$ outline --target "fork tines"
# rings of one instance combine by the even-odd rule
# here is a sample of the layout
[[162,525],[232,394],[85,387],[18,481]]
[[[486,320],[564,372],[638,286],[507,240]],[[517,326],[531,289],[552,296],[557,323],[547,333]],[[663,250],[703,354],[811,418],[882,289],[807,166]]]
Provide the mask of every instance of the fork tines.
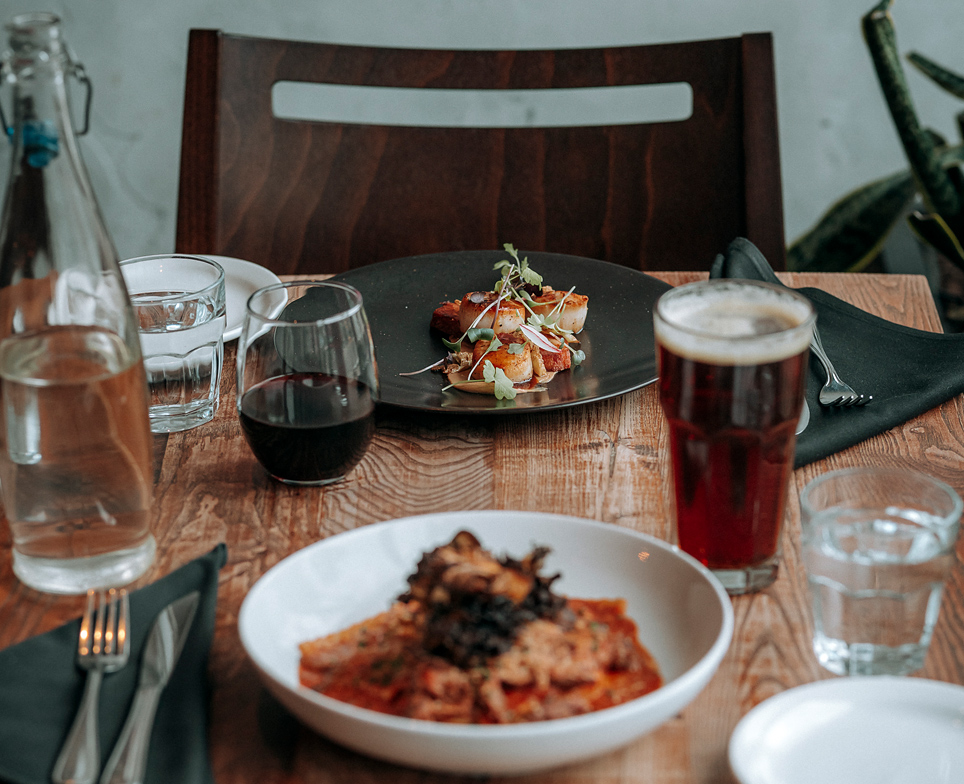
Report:
[[89,590],[87,594],[87,605],[82,620],[78,650],[79,656],[88,656],[111,655],[125,650],[127,645],[127,620],[129,615],[127,590],[112,588],[106,591]]
[[826,404],[832,407],[857,407],[864,406],[872,402],[874,396],[870,395],[855,394],[853,395],[843,395],[837,399]]

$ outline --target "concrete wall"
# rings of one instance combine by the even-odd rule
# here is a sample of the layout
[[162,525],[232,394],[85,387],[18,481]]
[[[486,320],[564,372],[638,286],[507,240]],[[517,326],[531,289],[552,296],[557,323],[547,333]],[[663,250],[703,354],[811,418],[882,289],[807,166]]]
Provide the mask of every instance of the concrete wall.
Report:
[[[809,229],[830,203],[855,186],[904,167],[904,160],[861,36],[860,18],[876,0],[473,0],[168,0],[0,0],[0,20],[24,11],[50,10],[63,17],[66,35],[95,84],[92,129],[81,145],[101,205],[122,258],[173,249],[183,86],[188,30],[193,27],[219,28],[233,33],[357,44],[489,48],[620,45],[730,36],[758,30],[774,33],[787,241]],[[964,4],[959,0],[897,0],[893,11],[901,52],[916,50],[964,74]],[[964,105],[919,75],[908,72],[915,103],[924,122],[950,138],[959,139],[953,117]],[[10,160],[0,154],[0,174],[5,175]],[[10,106],[9,88],[0,91],[5,108]]]

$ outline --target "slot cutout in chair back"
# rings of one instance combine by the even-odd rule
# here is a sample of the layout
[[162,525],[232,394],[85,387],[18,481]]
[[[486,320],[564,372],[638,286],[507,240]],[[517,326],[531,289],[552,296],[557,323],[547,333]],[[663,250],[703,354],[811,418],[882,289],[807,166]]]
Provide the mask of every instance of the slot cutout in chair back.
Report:
[[281,81],[272,86],[272,104],[274,117],[286,120],[398,126],[504,128],[539,127],[588,127],[685,121],[692,116],[693,92],[689,83],[633,85],[602,87],[513,90],[484,90],[401,88]]

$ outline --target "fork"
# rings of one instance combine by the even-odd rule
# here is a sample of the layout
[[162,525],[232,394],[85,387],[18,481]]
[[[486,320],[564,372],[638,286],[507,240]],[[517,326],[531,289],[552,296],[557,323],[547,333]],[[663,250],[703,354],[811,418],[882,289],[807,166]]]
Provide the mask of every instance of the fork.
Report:
[[107,592],[88,590],[85,610],[82,618],[78,643],[77,666],[88,672],[83,695],[77,715],[53,769],[52,779],[55,784],[91,784],[96,781],[100,760],[98,733],[98,697],[103,674],[117,671],[127,663],[129,656],[128,628],[129,624],[129,602],[126,590],[110,588]]
[[873,396],[859,394],[849,385],[840,378],[823,347],[819,333],[815,324],[810,346],[814,353],[825,369],[827,376],[827,380],[819,392],[818,399],[822,406],[837,407],[865,406],[872,401]]

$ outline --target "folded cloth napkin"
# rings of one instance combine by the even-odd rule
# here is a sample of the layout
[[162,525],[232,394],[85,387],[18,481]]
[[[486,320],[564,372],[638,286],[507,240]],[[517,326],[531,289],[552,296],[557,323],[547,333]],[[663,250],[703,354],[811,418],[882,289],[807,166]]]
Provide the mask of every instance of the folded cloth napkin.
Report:
[[[799,292],[810,299],[817,311],[817,322],[824,347],[840,376],[860,393],[873,395],[873,402],[863,407],[829,408],[820,405],[817,396],[826,376],[816,357],[811,357],[807,396],[811,417],[808,427],[797,439],[795,458],[796,467],[818,460],[907,421],[964,391],[964,335],[931,333],[895,324],[872,315],[818,289],[800,288]],[[762,253],[748,240],[738,237],[713,263],[710,274],[711,278],[737,278],[763,280],[782,285]]]
[[[207,754],[207,659],[214,626],[219,570],[226,561],[227,550],[223,544],[156,582],[130,594],[130,661],[122,670],[104,677],[100,691],[99,720],[102,765],[106,762],[124,722],[137,685],[140,657],[155,618],[168,603],[193,591],[200,591],[200,601],[186,643],[158,707],[144,784],[206,784],[213,782]],[[0,651],[0,780],[14,784],[49,784],[54,764],[77,712],[86,675],[75,666],[80,619]]]

